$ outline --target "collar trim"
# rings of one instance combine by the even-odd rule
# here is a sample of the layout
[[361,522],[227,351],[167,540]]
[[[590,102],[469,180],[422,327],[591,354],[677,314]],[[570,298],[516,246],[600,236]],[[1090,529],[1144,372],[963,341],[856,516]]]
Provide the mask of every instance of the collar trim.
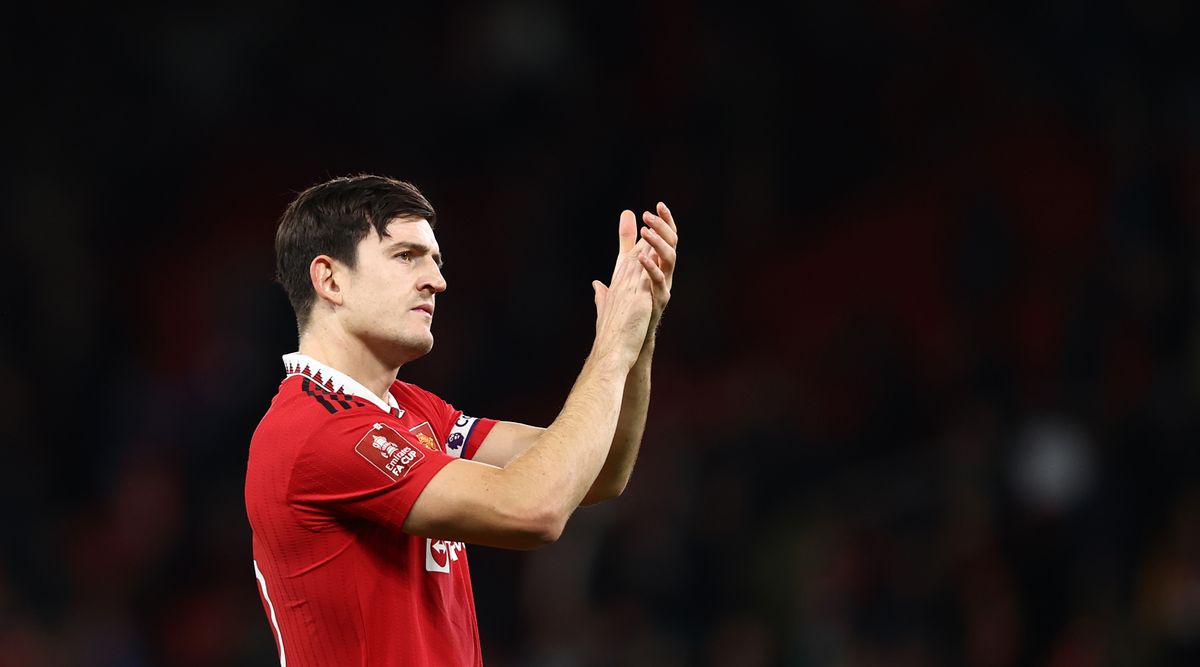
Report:
[[288,376],[299,375],[307,377],[332,392],[344,393],[369,400],[382,410],[398,417],[404,415],[404,410],[399,408],[397,401],[390,391],[385,394],[385,398],[381,398],[348,375],[309,356],[297,352],[283,355],[282,359]]

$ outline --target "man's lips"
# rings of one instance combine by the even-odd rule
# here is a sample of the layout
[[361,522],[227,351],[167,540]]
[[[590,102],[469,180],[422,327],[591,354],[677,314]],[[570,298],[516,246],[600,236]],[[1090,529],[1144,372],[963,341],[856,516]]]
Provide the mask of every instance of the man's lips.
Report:
[[431,304],[422,304],[412,309],[424,312],[431,316],[433,315],[434,311],[434,306]]

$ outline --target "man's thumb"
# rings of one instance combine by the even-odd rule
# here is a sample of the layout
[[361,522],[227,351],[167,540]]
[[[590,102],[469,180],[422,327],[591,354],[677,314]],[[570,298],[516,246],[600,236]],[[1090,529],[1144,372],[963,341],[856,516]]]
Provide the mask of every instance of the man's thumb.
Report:
[[595,280],[591,282],[594,291],[595,305],[600,306],[603,302],[607,294],[608,289],[601,281]]

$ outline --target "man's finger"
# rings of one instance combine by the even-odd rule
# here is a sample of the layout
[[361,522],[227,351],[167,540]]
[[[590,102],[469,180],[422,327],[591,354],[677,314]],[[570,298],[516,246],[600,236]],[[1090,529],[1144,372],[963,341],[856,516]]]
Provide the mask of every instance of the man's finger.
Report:
[[660,201],[656,207],[658,214],[663,220],[667,222],[671,229],[677,233],[678,231],[676,223],[671,212],[665,203]]
[[642,240],[648,243],[654,250],[662,261],[661,266],[668,273],[672,271],[675,265],[676,259],[676,252],[674,247],[670,244],[650,227],[643,227],[641,231]]
[[647,227],[653,229],[671,245],[676,246],[678,242],[678,236],[676,231],[662,218],[647,211],[643,213],[643,220]]
[[620,216],[619,227],[618,231],[619,237],[619,252],[624,253],[629,251],[634,245],[637,239],[637,227],[635,214],[630,210],[623,210]]
[[663,290],[668,289],[667,280],[665,274],[655,261],[651,257],[644,255],[640,255],[639,261],[646,271],[654,285]]

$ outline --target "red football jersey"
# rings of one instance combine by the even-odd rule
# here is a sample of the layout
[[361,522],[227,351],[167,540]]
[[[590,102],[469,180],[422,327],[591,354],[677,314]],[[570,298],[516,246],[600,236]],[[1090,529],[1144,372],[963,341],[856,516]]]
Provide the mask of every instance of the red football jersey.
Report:
[[411,384],[395,381],[386,397],[378,397],[348,376],[300,354],[284,356],[288,372],[250,443],[245,492],[247,512],[253,535],[254,569],[263,603],[284,667],[459,665],[483,665],[465,545],[406,534],[400,531],[409,511],[431,477],[455,458],[471,458],[495,422],[467,417],[436,396]]

